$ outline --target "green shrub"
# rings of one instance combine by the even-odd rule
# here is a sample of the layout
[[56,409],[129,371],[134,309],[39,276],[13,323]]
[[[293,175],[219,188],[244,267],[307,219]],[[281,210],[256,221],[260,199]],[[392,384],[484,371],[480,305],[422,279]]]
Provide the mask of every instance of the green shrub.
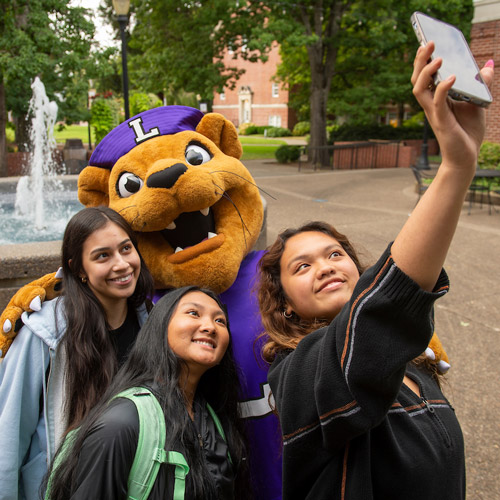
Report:
[[6,140],[8,145],[14,143],[15,141],[15,130],[9,127],[6,127],[5,134],[6,132]]
[[500,164],[500,144],[486,141],[481,145],[479,156],[478,159],[478,164],[480,168],[489,168],[496,169]]
[[[393,127],[389,125],[371,124],[367,124],[363,125],[346,123],[331,130],[329,138],[330,143],[337,141],[356,141],[377,140],[394,140],[417,139],[422,139],[423,135],[423,126],[414,124],[402,127]],[[433,137],[432,129],[428,127],[428,137]]]
[[279,163],[283,163],[294,162],[298,160],[300,156],[300,146],[283,145],[276,149],[275,156]]
[[242,135],[249,135],[257,133],[257,132],[252,131],[257,127],[254,123],[248,122],[249,123],[244,123],[239,126],[239,134]]
[[292,135],[291,131],[287,128],[277,127],[268,127],[267,129],[266,136],[269,137],[283,137],[290,136]]
[[310,122],[306,121],[301,121],[296,124],[293,129],[292,134],[294,136],[303,136],[310,133]]
[[146,111],[153,108],[161,106],[162,104],[161,100],[154,94],[138,93],[133,93],[130,99],[130,116],[134,116],[141,112]]
[[116,119],[109,99],[102,99],[98,98],[93,102],[91,110],[91,124],[94,129],[96,145],[115,127]]

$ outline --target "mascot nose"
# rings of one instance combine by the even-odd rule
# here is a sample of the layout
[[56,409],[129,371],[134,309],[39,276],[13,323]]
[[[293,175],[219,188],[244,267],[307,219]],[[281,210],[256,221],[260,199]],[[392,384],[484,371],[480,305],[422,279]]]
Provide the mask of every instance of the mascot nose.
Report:
[[146,183],[148,187],[157,188],[171,188],[177,181],[181,175],[187,171],[187,167],[181,163],[177,163],[159,172],[157,172],[149,176]]

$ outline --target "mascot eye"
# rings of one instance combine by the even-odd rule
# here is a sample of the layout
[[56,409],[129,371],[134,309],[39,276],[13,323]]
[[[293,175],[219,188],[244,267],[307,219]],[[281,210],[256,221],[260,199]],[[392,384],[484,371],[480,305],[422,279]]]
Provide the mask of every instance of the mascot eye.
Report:
[[117,186],[118,193],[120,197],[125,198],[130,196],[139,191],[143,185],[143,180],[131,173],[125,171],[120,177],[118,181]]
[[195,144],[191,144],[186,147],[185,157],[186,161],[191,165],[200,165],[205,163],[211,160],[211,156],[209,152],[203,147]]

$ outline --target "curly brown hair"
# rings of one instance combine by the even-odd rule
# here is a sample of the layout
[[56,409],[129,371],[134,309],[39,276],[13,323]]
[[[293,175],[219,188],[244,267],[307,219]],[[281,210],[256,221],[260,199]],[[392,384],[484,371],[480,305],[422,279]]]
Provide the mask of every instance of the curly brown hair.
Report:
[[292,312],[292,318],[285,318],[283,314],[286,307],[287,298],[282,286],[280,276],[281,270],[280,265],[286,242],[295,235],[306,232],[321,232],[337,240],[354,263],[360,275],[365,271],[366,266],[362,265],[356,251],[348,238],[326,222],[312,220],[295,229],[291,228],[280,233],[275,241],[268,249],[259,262],[257,295],[261,317],[267,339],[263,347],[262,357],[268,362],[272,362],[278,352],[282,350],[295,349],[300,340],[306,335],[319,328],[329,323],[325,321],[317,320],[310,321],[302,319]]
[[[319,328],[330,323],[326,320],[303,320],[293,312],[291,318],[286,318],[283,314],[287,304],[287,298],[282,287],[280,275],[281,271],[280,262],[287,242],[291,237],[304,232],[321,232],[337,240],[355,264],[360,276],[369,267],[361,262],[359,256],[349,239],[328,223],[320,221],[311,221],[295,229],[288,229],[279,234],[276,240],[268,249],[259,262],[257,289],[257,295],[264,332],[262,336],[266,339],[262,349],[262,358],[271,364],[279,351],[294,350],[303,337]],[[443,376],[437,369],[436,363],[431,360],[423,353],[412,361],[416,366],[422,365],[428,370],[440,387]]]

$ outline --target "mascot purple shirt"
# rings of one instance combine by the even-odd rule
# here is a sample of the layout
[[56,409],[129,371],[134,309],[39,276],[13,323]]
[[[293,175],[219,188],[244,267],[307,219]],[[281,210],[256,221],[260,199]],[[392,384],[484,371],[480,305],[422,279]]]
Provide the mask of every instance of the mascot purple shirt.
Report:
[[[247,423],[250,446],[250,465],[255,496],[258,500],[273,500],[281,498],[281,437],[278,422],[269,405],[269,387],[267,383],[267,367],[261,358],[258,337],[262,332],[256,300],[252,294],[260,252],[251,251],[259,236],[263,222],[263,206],[259,191],[249,172],[240,161],[242,150],[234,125],[219,114],[211,113],[204,115],[199,110],[182,106],[169,106],[152,109],[134,116],[111,131],[98,145],[78,180],[78,198],[86,206],[107,205],[121,214],[136,232],[140,251],[154,278],[158,297],[163,289],[191,285],[210,288],[220,294],[228,309],[235,356],[242,373],[241,412]],[[27,285],[14,296],[0,318],[5,333],[0,335],[0,349],[4,356],[16,335],[4,325],[15,325],[22,308],[17,305],[29,303],[37,295],[51,299],[54,295],[58,280],[51,275]]]

